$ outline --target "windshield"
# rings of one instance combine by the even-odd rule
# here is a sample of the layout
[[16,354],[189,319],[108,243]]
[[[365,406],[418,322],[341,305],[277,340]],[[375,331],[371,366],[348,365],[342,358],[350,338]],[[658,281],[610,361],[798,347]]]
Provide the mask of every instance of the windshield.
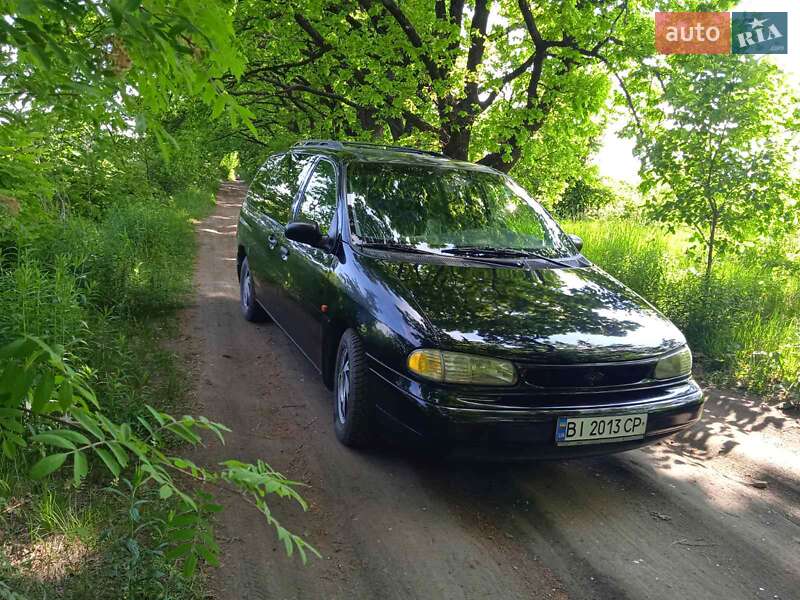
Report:
[[406,165],[355,162],[348,165],[347,178],[348,184],[347,197],[352,230],[360,243],[400,244],[425,249],[475,248],[525,250],[556,258],[575,255],[574,246],[546,211],[509,178],[490,172]]

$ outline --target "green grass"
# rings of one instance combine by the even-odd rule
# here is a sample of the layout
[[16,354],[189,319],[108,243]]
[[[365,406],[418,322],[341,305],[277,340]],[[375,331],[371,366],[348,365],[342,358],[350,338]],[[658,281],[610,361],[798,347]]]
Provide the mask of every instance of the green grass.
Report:
[[773,250],[754,248],[743,254],[719,257],[715,265],[713,277],[707,291],[704,279],[697,270],[697,260],[690,253],[685,233],[671,234],[652,224],[645,224],[627,219],[564,222],[564,229],[582,236],[587,257],[653,303],[682,329],[700,363],[709,375],[727,383],[741,385],[757,392],[781,398],[798,391],[800,376],[800,272]]
[[[185,407],[188,378],[178,358],[164,344],[177,330],[175,310],[186,302],[191,286],[195,245],[192,221],[204,217],[213,207],[214,192],[184,191],[174,197],[113,204],[97,221],[76,216],[17,228],[3,223],[0,232],[0,346],[25,332],[66,347],[76,364],[91,365],[91,382],[106,411],[118,421],[134,422],[147,403],[177,413]],[[36,483],[27,478],[33,455],[27,455],[11,460],[0,455],[0,537],[12,555],[0,557],[0,580],[11,590],[31,597],[92,598],[196,598],[197,582],[184,579],[159,553],[158,523],[164,509],[146,497],[131,505],[132,492],[122,480],[113,487],[123,494],[112,493],[91,479],[76,490],[59,477]],[[49,560],[58,566],[50,577],[39,578],[36,572]]]

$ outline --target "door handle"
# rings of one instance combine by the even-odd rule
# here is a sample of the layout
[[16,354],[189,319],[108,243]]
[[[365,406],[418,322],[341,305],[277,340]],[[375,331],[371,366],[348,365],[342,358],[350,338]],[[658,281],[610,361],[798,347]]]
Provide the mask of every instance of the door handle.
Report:
[[289,255],[289,249],[285,246],[281,246],[279,250],[279,253],[282,260],[287,260]]
[[273,235],[271,234],[268,238],[268,246],[270,250],[274,249],[277,244],[277,238]]

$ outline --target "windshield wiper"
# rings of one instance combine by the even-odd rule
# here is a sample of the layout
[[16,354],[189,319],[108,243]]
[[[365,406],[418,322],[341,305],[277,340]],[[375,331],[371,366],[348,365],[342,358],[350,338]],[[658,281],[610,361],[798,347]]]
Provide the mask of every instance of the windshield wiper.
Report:
[[524,249],[486,247],[470,246],[458,246],[458,247],[442,249],[441,252],[457,255],[469,256],[507,258],[529,258],[541,260],[566,268],[574,268],[573,266],[555,259]]
[[393,251],[417,254],[431,255],[435,255],[436,253],[421,249],[409,244],[405,244],[397,242],[362,242],[357,244],[360,248],[367,248],[380,250]]
[[[358,244],[358,247],[382,250],[403,252],[433,256],[441,256],[440,252],[434,252],[421,249],[409,244],[405,244],[397,242],[363,242]],[[453,253],[460,258],[493,267],[497,267],[499,263],[488,259],[473,255]],[[502,263],[517,267],[525,266],[519,260],[512,263]],[[527,256],[527,253],[508,255],[508,257],[518,258]]]
[[575,268],[575,266],[546,256],[535,252],[530,251],[526,251],[531,259],[532,258],[549,262],[556,265],[566,268]]
[[440,252],[450,254],[461,256],[469,256],[503,258],[525,258],[530,256],[529,252],[512,249],[506,249],[490,247],[464,246],[440,249]]

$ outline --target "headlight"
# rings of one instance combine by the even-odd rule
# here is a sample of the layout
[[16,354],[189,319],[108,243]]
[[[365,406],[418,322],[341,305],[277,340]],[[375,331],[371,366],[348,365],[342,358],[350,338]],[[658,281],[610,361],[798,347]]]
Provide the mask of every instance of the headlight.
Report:
[[514,385],[517,379],[516,370],[513,364],[509,361],[453,352],[430,349],[421,349],[413,351],[409,356],[407,363],[410,370],[414,373],[431,380],[449,383],[458,383],[488,385]]
[[661,380],[666,379],[670,379],[690,374],[692,369],[692,356],[689,348],[685,346],[680,350],[666,357],[659,360],[656,365],[654,374],[655,378]]

